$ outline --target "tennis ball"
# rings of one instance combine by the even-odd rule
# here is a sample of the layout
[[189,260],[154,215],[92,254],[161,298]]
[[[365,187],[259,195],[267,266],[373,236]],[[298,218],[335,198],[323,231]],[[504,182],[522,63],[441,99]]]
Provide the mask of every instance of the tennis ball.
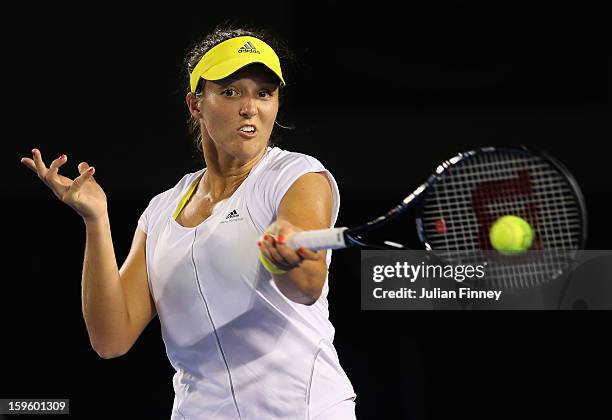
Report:
[[527,221],[520,217],[513,215],[507,215],[501,217],[494,222],[489,233],[490,241],[494,249],[505,255],[515,255],[523,252],[531,247],[533,239],[533,230]]

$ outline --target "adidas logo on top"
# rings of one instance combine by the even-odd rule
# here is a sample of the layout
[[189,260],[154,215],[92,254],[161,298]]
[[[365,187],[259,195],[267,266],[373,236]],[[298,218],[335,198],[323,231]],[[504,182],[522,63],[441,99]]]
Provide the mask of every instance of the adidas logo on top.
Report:
[[225,219],[230,219],[234,218],[239,217],[239,215],[236,210],[234,210],[228,214]]
[[260,53],[253,44],[249,41],[242,47],[238,50],[238,53],[253,53],[260,54]]

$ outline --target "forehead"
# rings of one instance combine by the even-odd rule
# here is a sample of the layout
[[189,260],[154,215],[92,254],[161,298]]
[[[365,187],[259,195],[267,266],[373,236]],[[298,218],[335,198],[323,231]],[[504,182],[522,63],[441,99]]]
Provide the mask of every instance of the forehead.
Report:
[[257,83],[279,85],[280,81],[274,73],[264,65],[259,63],[252,63],[236,71],[226,78],[214,81],[212,82],[222,85],[224,85],[244,79],[251,79]]

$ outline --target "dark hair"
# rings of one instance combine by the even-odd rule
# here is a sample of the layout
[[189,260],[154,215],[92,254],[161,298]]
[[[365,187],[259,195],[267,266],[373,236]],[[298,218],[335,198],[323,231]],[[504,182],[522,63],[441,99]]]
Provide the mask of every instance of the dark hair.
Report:
[[[297,61],[294,54],[290,51],[286,44],[282,42],[269,31],[263,29],[243,28],[235,28],[227,24],[222,24],[214,29],[212,32],[192,44],[184,60],[184,67],[186,71],[185,85],[187,90],[190,91],[190,75],[195,67],[204,55],[213,47],[229,39],[241,36],[251,36],[262,40],[272,47],[279,57],[283,71],[283,78],[287,81],[288,79],[286,70],[295,64]],[[201,153],[202,151],[202,140],[199,122],[197,119],[190,115],[187,122],[189,133],[193,138],[195,148]],[[270,141],[279,139],[276,126],[290,129],[294,127],[285,127],[276,122],[271,135]],[[201,78],[196,89],[196,94],[201,93],[205,81]]]

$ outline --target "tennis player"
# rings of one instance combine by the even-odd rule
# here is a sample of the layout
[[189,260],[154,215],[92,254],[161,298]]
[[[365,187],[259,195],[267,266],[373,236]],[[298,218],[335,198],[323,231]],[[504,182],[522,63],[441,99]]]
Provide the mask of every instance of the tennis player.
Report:
[[176,372],[173,378],[175,396],[171,419],[301,419],[334,420],[355,419],[355,391],[340,364],[333,342],[334,328],[328,318],[328,270],[332,251],[293,250],[285,243],[297,231],[334,227],[339,209],[339,192],[333,176],[316,158],[271,146],[270,140],[279,108],[279,95],[285,83],[274,41],[261,32],[219,27],[192,48],[185,61],[189,78],[186,102],[206,167],[183,176],[174,187],[153,197],[140,217],[128,257],[119,270],[115,259],[105,193],[93,177],[94,170],[84,161],[78,165],[80,175],[74,181],[57,173],[68,157],[62,155],[46,167],[38,149],[33,149],[33,159],[22,159],[52,190],[57,197],[81,214],[86,226],[86,244],[82,284],[83,313],[92,346],[103,359],[124,356],[156,313],[159,317],[168,357]]

